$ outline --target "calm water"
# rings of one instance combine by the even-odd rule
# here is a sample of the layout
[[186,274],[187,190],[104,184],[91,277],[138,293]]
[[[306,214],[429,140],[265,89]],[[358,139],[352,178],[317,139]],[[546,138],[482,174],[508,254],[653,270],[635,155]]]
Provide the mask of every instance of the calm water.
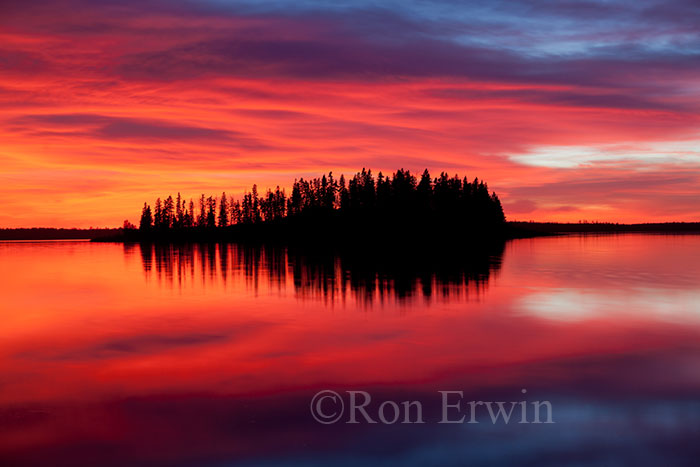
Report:
[[[398,465],[696,465],[700,435],[700,236],[620,235],[517,240],[457,265],[411,268],[410,261],[396,269],[350,257],[315,258],[282,249],[251,249],[211,245],[159,248],[80,242],[0,243],[1,296],[0,371],[0,465],[340,465],[375,464]],[[465,414],[467,401],[551,402],[553,424],[520,423],[520,404],[509,423],[493,422],[482,405],[475,423],[442,424],[442,396],[438,391],[463,391],[462,406],[450,413],[450,420]],[[372,399],[366,410],[375,422],[382,401],[419,401],[424,423],[371,424],[358,413],[360,424],[345,424],[353,390],[366,391]],[[336,424],[317,423],[309,409],[313,395],[328,388],[343,397],[346,413]],[[332,400],[326,400],[325,413],[333,412]]]

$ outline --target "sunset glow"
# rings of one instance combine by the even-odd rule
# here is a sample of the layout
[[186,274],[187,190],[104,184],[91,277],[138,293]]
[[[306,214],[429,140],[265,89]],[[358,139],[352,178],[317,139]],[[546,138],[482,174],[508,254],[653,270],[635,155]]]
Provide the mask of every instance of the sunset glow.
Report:
[[606,2],[515,2],[500,0],[477,6],[455,6],[454,2],[395,1],[378,8],[372,2],[210,1],[198,2],[70,0],[63,2],[28,1],[0,6],[0,165],[0,227],[62,227],[119,226],[126,217],[136,223],[143,202],[180,191],[186,199],[224,192],[237,198],[252,185],[289,187],[295,178],[329,172],[351,174],[363,167],[387,171],[403,167],[419,173],[424,168],[482,178],[500,195],[508,220],[645,222],[649,221],[700,221],[700,10],[694,1],[638,1],[613,5]]
[[[455,459],[483,457],[493,461],[483,465],[516,465],[524,449],[510,448],[515,439],[532,450],[558,453],[554,465],[581,465],[575,459],[594,457],[590,465],[609,465],[609,456],[627,452],[630,436],[652,445],[661,436],[665,456],[674,456],[671,462],[696,451],[700,349],[700,311],[697,283],[700,266],[694,262],[681,269],[677,265],[700,254],[699,236],[633,235],[558,237],[514,240],[506,248],[503,261],[482,284],[457,285],[437,282],[429,300],[419,287],[414,295],[401,296],[388,289],[400,283],[378,280],[371,295],[351,286],[344,294],[311,264],[297,268],[288,251],[258,250],[259,256],[239,245],[209,244],[166,246],[64,242],[0,243],[0,265],[14,271],[2,281],[4,337],[0,346],[0,428],[1,465],[295,465],[273,457],[306,455],[310,460],[296,465],[327,465],[328,449],[340,450],[339,459],[362,454],[371,460],[355,465],[382,465],[366,451],[395,454],[396,445],[407,451],[408,465],[422,465],[420,453],[438,451],[439,465],[460,465]],[[556,425],[441,425],[433,404],[439,389],[463,389],[467,398],[510,397],[524,388],[536,398],[555,397]],[[426,425],[326,425],[316,424],[309,414],[309,398],[320,389],[369,390],[376,396],[424,400]],[[640,465],[663,465],[657,451],[650,448],[651,461]],[[601,455],[593,443],[602,437],[608,440]]]

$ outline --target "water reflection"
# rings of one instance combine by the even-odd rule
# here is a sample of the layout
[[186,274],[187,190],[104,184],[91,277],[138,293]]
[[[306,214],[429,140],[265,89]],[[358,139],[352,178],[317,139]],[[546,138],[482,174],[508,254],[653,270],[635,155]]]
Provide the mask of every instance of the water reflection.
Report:
[[487,289],[490,278],[500,272],[504,251],[504,243],[498,243],[476,250],[424,255],[414,253],[385,251],[311,251],[307,249],[270,245],[249,245],[203,243],[199,244],[134,244],[123,246],[130,255],[138,247],[144,272],[148,276],[155,274],[158,280],[172,287],[182,288],[196,280],[204,286],[220,282],[224,285],[234,277],[244,277],[246,285],[256,291],[263,280],[270,287],[282,290],[290,283],[299,298],[321,299],[325,302],[344,301],[350,293],[357,302],[369,303],[394,299],[404,301],[420,297],[429,302],[436,297],[443,299],[462,297],[477,298]]
[[[0,341],[0,465],[149,465],[186,466],[259,465],[482,465],[608,466],[694,465],[699,454],[700,412],[700,298],[700,236],[623,236],[543,238],[509,242],[504,250],[477,255],[419,258],[412,254],[310,254],[300,250],[212,245],[152,246],[80,243],[0,244],[0,271],[12,271],[0,281],[3,332]],[[343,391],[364,389],[373,395],[372,415],[380,401],[421,400],[427,424],[318,424],[310,414],[309,403],[315,392],[328,389]],[[552,400],[555,424],[441,424],[440,390],[464,391],[464,401]],[[367,314],[362,305],[387,300]]]

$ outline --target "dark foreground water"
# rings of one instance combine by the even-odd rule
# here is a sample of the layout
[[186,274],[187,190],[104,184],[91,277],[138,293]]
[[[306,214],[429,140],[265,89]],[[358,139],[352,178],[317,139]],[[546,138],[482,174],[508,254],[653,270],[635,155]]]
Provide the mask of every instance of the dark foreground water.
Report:
[[312,257],[297,251],[229,246],[148,247],[80,242],[0,242],[0,465],[360,465],[543,465],[547,466],[698,465],[700,432],[700,236],[629,235],[521,239],[466,260],[412,267],[410,250],[399,268],[351,257]]

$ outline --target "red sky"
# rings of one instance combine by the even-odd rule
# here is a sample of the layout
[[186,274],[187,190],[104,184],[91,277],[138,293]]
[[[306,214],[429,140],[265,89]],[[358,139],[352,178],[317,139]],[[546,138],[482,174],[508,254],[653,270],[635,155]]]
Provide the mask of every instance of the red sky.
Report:
[[223,192],[238,197],[255,182],[261,187],[289,186],[295,178],[328,172],[351,174],[363,167],[389,172],[402,166],[418,173],[425,168],[485,179],[501,198],[510,220],[700,221],[700,12],[694,2],[647,2],[625,7],[593,2],[562,3],[554,7],[536,2],[495,1],[487,7],[459,7],[450,2],[387,2],[382,8],[361,2],[304,4],[280,2],[179,2],[47,2],[34,0],[1,7],[0,22],[0,227],[55,226],[117,226],[126,218],[136,223],[143,202],[180,191],[187,198]]

